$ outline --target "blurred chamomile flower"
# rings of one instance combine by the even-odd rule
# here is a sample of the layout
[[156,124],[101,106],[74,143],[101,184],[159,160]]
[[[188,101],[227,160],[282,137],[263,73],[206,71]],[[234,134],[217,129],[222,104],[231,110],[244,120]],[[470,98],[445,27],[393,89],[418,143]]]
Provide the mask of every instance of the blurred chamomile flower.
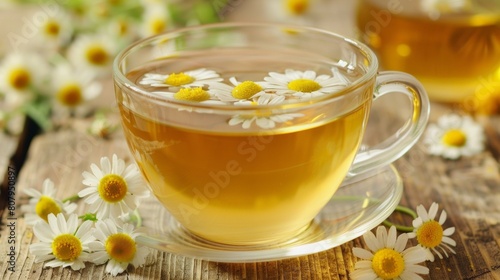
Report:
[[39,55],[29,52],[12,52],[5,57],[0,64],[0,95],[3,94],[6,102],[10,108],[17,108],[34,98],[36,94],[33,90],[37,89],[39,90],[44,88],[43,85],[46,79],[46,75],[49,71],[49,66],[45,60]]
[[110,69],[115,55],[117,51],[117,46],[112,37],[105,34],[99,34],[87,34],[77,37],[73,43],[69,46],[67,57],[75,67],[86,71],[89,70],[96,76],[101,76],[111,72]]
[[379,226],[376,230],[376,236],[370,231],[364,234],[363,238],[369,250],[361,248],[353,248],[353,252],[355,256],[362,259],[355,264],[355,270],[351,274],[352,279],[361,280],[390,279],[410,280],[423,279],[417,274],[429,274],[429,268],[417,264],[425,261],[425,250],[418,246],[406,248],[408,237],[406,233],[397,236],[396,228],[392,225],[388,232],[384,226]]
[[436,253],[441,260],[443,256],[439,250],[448,258],[447,250],[455,255],[455,251],[450,247],[456,246],[456,242],[450,237],[455,231],[454,226],[443,230],[443,225],[446,221],[447,215],[444,210],[440,213],[439,221],[435,220],[438,210],[438,203],[433,202],[427,213],[423,205],[417,206],[417,211],[418,217],[413,222],[414,231],[408,234],[410,238],[416,238],[420,246],[425,249],[427,256],[427,260],[434,261],[434,257],[433,252]]
[[137,167],[135,164],[131,164],[125,168],[125,162],[114,154],[111,161],[106,157],[102,157],[100,161],[101,169],[95,164],[91,164],[91,169],[92,173],[86,171],[82,174],[84,178],[82,183],[88,187],[82,190],[77,194],[84,199],[85,203],[89,204],[89,212],[96,214],[97,219],[101,220],[105,218],[117,218],[130,212],[135,210],[138,206],[141,198],[149,197],[149,190],[147,190]]
[[51,81],[51,91],[54,95],[54,109],[59,111],[59,115],[69,112],[73,113],[77,115],[81,115],[85,113],[85,106],[87,102],[97,97],[102,92],[102,85],[94,79],[93,74],[89,71],[78,71],[70,65],[66,63],[59,63],[54,70],[54,77]]
[[88,129],[88,131],[90,134],[104,139],[109,138],[112,133],[117,129],[117,125],[111,123],[105,115],[101,113],[97,113],[96,115],[95,113],[94,119],[91,123]]
[[48,219],[48,223],[44,222],[37,222],[33,228],[34,233],[40,242],[31,244],[29,248],[31,253],[35,256],[35,263],[48,261],[43,267],[70,267],[74,270],[79,270],[85,267],[84,262],[89,261],[89,243],[95,240],[92,234],[92,221],[86,221],[80,224],[76,214],[71,214],[67,220],[61,212],[57,216],[53,214],[49,214]]
[[311,98],[332,93],[347,86],[349,82],[338,70],[335,66],[332,70],[333,76],[327,75],[317,75],[317,73],[311,70],[301,71],[286,69],[284,73],[270,72],[268,77],[264,77],[265,83],[262,84],[266,89],[266,91],[274,91],[279,95],[292,95],[301,99],[304,98]]
[[55,198],[56,193],[56,189],[53,182],[48,178],[43,181],[41,192],[34,188],[24,189],[25,194],[30,196],[29,204],[21,205],[21,210],[24,214],[26,223],[32,225],[41,220],[48,221],[48,215],[51,214],[57,215],[61,213],[67,215],[72,213],[76,210],[77,206],[76,204],[69,201],[63,202]]
[[147,37],[159,34],[165,32],[169,29],[173,28],[173,22],[170,16],[166,3],[162,2],[158,3],[153,2],[144,3],[144,11],[142,17],[143,19],[141,24],[140,35],[143,37]]
[[74,31],[73,22],[68,14],[62,11],[61,11],[52,16],[49,17],[39,25],[37,26],[39,30],[38,30],[36,38],[38,41],[36,45],[41,48],[56,51],[69,42]]
[[[232,126],[239,125],[241,124],[242,128],[247,129],[254,123],[259,127],[265,129],[270,129],[275,127],[277,123],[284,123],[292,120],[296,118],[305,116],[301,113],[275,114],[271,112],[264,109],[260,110],[257,109],[247,114],[241,114],[234,116],[229,120],[228,124]],[[284,96],[272,97],[268,94],[259,96],[255,101],[242,101],[234,104],[236,105],[248,107],[248,106],[271,105],[280,104],[285,100]]]
[[106,219],[101,221],[97,221],[95,225],[96,229],[93,234],[96,240],[89,245],[93,252],[90,257],[93,263],[98,264],[102,264],[107,262],[105,271],[113,276],[115,276],[125,271],[130,263],[136,268],[142,266],[145,262],[146,258],[150,252],[149,249],[136,243],[135,238],[141,234],[136,230],[134,230],[134,226],[130,224],[124,224],[121,226],[117,226],[116,221],[110,219]]
[[168,88],[172,87],[177,89],[183,87],[204,87],[209,86],[214,83],[218,83],[223,80],[218,73],[212,70],[208,70],[203,68],[193,70],[184,72],[166,74],[168,75],[152,73],[147,73],[141,80],[138,84],[145,85],[156,87],[164,87]]
[[484,131],[481,125],[477,123],[469,116],[461,116],[453,114],[451,115],[444,115],[435,123],[429,124],[425,136],[424,142],[427,146],[429,154],[440,156],[449,159],[457,159],[462,156],[471,156],[479,153],[483,151],[485,138]]

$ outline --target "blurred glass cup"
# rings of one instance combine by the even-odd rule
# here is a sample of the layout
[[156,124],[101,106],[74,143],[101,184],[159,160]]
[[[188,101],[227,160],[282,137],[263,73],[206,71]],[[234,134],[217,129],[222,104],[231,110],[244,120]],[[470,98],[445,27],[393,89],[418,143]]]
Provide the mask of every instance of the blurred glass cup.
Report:
[[356,10],[356,22],[360,39],[372,48],[379,58],[381,67],[386,70],[400,70],[416,76],[425,86],[431,100],[449,103],[462,103],[469,110],[476,111],[488,100],[499,99],[500,93],[500,0],[359,0]]

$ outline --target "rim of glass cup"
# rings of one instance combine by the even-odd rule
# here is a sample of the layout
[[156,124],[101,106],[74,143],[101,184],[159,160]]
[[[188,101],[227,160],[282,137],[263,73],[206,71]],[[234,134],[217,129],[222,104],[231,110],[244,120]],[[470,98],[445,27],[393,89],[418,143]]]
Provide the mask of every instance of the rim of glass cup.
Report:
[[[179,28],[168,32],[144,38],[133,43],[126,47],[118,53],[114,60],[112,69],[114,82],[129,89],[134,94],[138,94],[146,98],[163,104],[161,106],[178,107],[184,107],[228,111],[243,111],[245,112],[265,109],[272,110],[297,108],[319,104],[323,102],[341,98],[346,95],[353,94],[357,88],[361,87],[376,75],[378,70],[378,60],[374,52],[366,45],[355,39],[349,38],[340,34],[319,28],[287,24],[269,23],[227,22],[223,22]],[[123,61],[130,55],[139,50],[145,47],[150,46],[155,42],[163,41],[167,38],[176,38],[184,33],[188,33],[195,30],[201,30],[235,28],[249,28],[247,27],[266,28],[278,28],[284,30],[289,30],[305,32],[312,32],[328,36],[343,41],[364,55],[368,62],[366,71],[349,85],[332,95],[319,96],[302,101],[287,103],[268,105],[256,105],[247,107],[217,104],[206,104],[179,100],[175,100],[151,94],[146,90],[140,88],[126,77],[127,73],[123,73],[122,68]]]

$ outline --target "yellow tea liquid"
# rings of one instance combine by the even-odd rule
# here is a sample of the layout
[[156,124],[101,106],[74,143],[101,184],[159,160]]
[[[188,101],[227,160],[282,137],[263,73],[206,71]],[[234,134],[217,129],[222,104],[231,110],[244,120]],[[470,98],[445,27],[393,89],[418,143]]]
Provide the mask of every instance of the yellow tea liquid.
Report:
[[[296,121],[302,124],[273,130],[250,130],[237,126],[228,126],[228,116],[185,110],[170,109],[148,104],[143,108],[140,102],[127,106],[128,101],[119,102],[126,139],[137,162],[153,193],[177,220],[191,232],[208,240],[230,244],[256,244],[286,239],[306,228],[324,205],[328,202],[343,180],[359,147],[365,126],[372,95],[373,82],[358,89],[363,91],[359,100],[352,102],[352,107],[342,106],[346,113],[340,113],[330,110],[326,113],[318,113],[314,107],[304,111],[304,121],[299,117]],[[210,68],[210,57],[214,59],[214,66],[247,69],[252,71],[238,71],[235,75],[239,77],[265,77],[268,72],[261,70],[271,66],[278,67],[279,63],[263,64],[256,56],[248,55],[246,61],[236,63],[226,55],[226,63],[220,63],[212,56],[194,63],[202,63]],[[130,74],[129,78],[133,81],[152,69],[162,72],[177,72],[184,62],[181,58],[175,65],[176,69],[167,68],[162,70],[162,66],[146,67]],[[197,128],[182,125],[181,122],[196,124]],[[192,68],[193,60],[188,60],[185,65]],[[274,56],[264,56],[263,60],[270,61]],[[290,65],[290,60],[285,60],[284,65]],[[116,87],[119,96],[122,89]],[[231,71],[226,77],[233,76]]]
[[388,70],[400,70],[414,75],[423,83],[427,90],[431,99],[438,101],[453,102],[463,101],[482,89],[490,89],[491,94],[500,94],[499,90],[500,76],[500,0],[485,0],[471,1],[472,5],[467,12],[460,14],[441,14],[439,18],[433,20],[419,8],[420,1],[408,0],[395,1],[389,0],[362,0],[358,2],[357,15],[357,24],[361,40],[368,44],[377,54],[382,68]]

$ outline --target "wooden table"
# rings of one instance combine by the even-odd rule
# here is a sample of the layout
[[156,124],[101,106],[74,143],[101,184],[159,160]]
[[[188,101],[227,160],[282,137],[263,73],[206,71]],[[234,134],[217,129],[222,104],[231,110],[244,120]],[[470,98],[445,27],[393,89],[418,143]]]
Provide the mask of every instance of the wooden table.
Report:
[[[500,279],[500,173],[499,169],[500,152],[498,145],[500,130],[499,116],[480,119],[487,129],[489,142],[488,149],[479,155],[454,161],[427,155],[421,141],[395,164],[403,179],[404,193],[400,204],[413,209],[421,203],[428,208],[433,201],[438,202],[440,207],[449,213],[445,227],[455,226],[457,232],[451,237],[457,241],[456,254],[447,259],[424,263],[431,271],[424,279]],[[106,279],[112,277],[104,273],[104,266],[89,265],[81,271],[75,272],[70,269],[44,269],[42,263],[34,263],[34,257],[29,253],[28,246],[36,240],[31,227],[26,225],[18,208],[28,200],[21,190],[33,187],[40,187],[44,178],[51,178],[59,187],[57,197],[67,197],[81,190],[81,171],[88,170],[90,163],[97,163],[100,157],[116,153],[131,163],[131,159],[120,129],[108,139],[100,139],[85,132],[90,120],[71,121],[65,128],[37,136],[29,147],[27,159],[22,169],[18,170],[15,199],[15,215],[11,216],[9,211],[0,210],[2,225],[0,229],[0,279]],[[144,267],[128,270],[115,278],[118,279],[348,279],[357,259],[352,255],[352,247],[364,247],[363,239],[357,238],[338,247],[312,255],[269,262],[253,263],[218,263],[200,260],[154,250]],[[374,141],[386,134],[391,133],[396,125],[392,119],[401,117],[399,110],[390,110],[380,103],[374,109],[367,138]],[[4,170],[16,140],[1,136],[0,141],[0,167]],[[431,122],[435,122],[441,115],[453,112],[453,107],[432,103]],[[412,219],[395,212],[390,218],[393,222],[410,225]],[[8,239],[16,238],[14,263],[10,263]],[[113,90],[109,88],[103,97],[108,103],[113,97]],[[353,31],[331,24],[331,29],[344,30],[347,35]],[[336,10],[341,16],[351,8],[336,3],[345,8]],[[152,218],[155,213],[144,213],[144,219]],[[12,232],[8,225],[12,222],[16,225]],[[116,122],[117,117],[115,112],[110,118]],[[244,9],[247,2],[243,2],[238,9]],[[11,264],[15,265],[15,272],[10,271]],[[3,192],[1,198],[5,200],[7,195]],[[415,245],[415,239],[410,242]]]

